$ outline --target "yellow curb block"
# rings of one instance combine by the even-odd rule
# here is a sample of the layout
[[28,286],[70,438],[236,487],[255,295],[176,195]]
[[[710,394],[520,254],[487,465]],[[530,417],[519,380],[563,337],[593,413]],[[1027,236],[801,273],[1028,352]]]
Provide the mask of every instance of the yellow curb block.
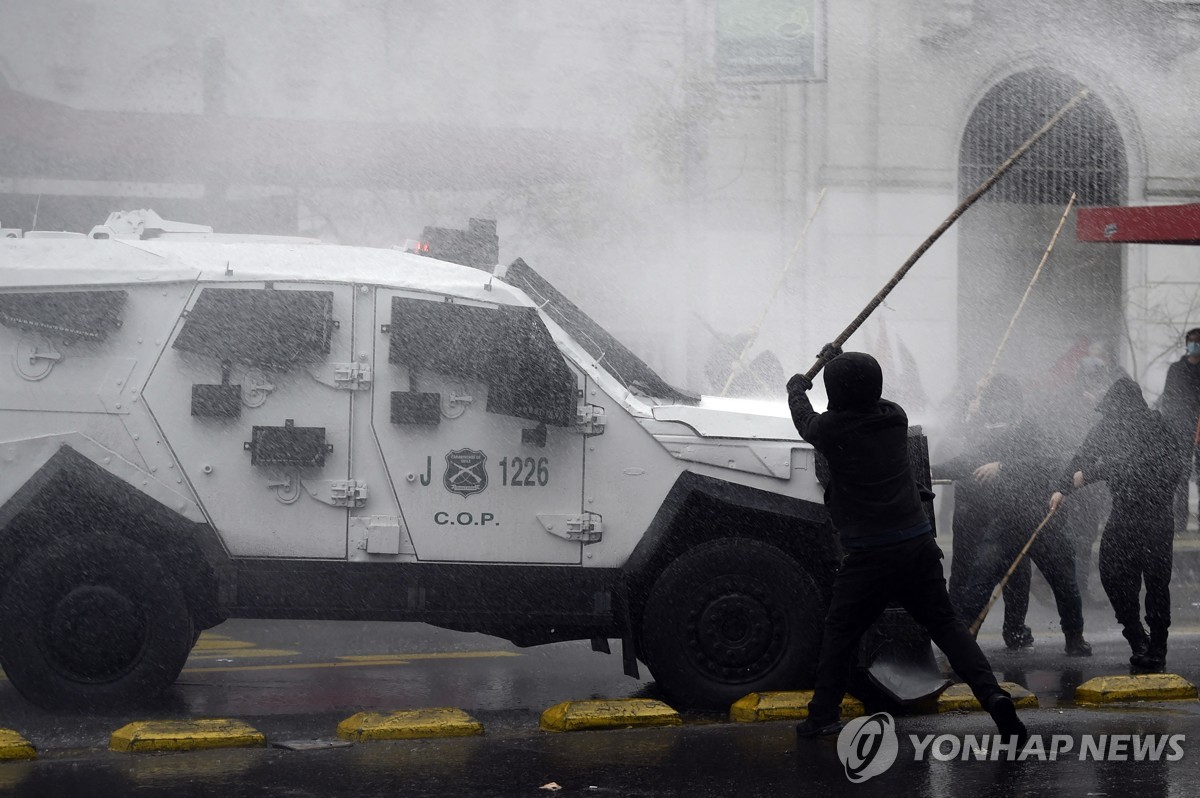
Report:
[[[808,703],[812,700],[813,691],[809,690],[792,691],[759,692],[748,694],[731,705],[729,716],[732,722],[753,722],[808,718]],[[841,702],[841,718],[846,719],[862,716],[865,712],[865,708],[859,700],[847,694]]]
[[265,746],[265,737],[255,729],[242,721],[226,719],[186,720],[139,721],[128,724],[112,734],[110,741],[110,750],[120,752],[159,752],[241,747]]
[[[957,711],[981,711],[982,707],[971,691],[968,685],[959,682],[949,687],[937,699],[937,713],[943,713]],[[1000,686],[1010,694],[1016,707],[1020,709],[1031,709],[1040,707],[1037,696],[1021,685],[1010,682],[1001,682]]]
[[452,708],[431,708],[388,713],[360,712],[339,723],[336,734],[340,739],[356,741],[414,739],[482,735],[484,730],[482,724],[460,709]]
[[0,760],[24,760],[37,758],[37,752],[30,742],[17,732],[9,729],[0,729]]
[[569,701],[561,703],[544,711],[541,716],[540,727],[543,731],[556,732],[637,727],[680,726],[683,722],[675,710],[659,700],[635,699]]
[[1131,676],[1109,676],[1090,679],[1076,688],[1075,699],[1078,704],[1088,705],[1119,702],[1181,700],[1196,700],[1198,695],[1196,687],[1177,674],[1144,674]]

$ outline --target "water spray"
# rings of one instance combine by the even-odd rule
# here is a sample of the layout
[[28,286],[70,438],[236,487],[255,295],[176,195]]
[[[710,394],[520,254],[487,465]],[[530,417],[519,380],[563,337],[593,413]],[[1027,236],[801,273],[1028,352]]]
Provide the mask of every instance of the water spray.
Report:
[[[968,209],[1000,180],[1029,150],[1074,108],[1090,96],[1089,90],[1083,89],[1066,103],[1040,128],[1021,145],[941,223],[910,256],[888,282],[833,342],[835,347],[841,347],[883,301],[921,257],[954,223]],[[817,360],[805,375],[811,381],[828,361],[819,354]]]
[[970,421],[978,412],[982,396],[989,384],[1011,333],[1056,243],[1076,199],[1076,193],[1072,192],[1058,224],[1048,245],[1003,335],[988,369],[977,385],[975,396],[970,402],[965,420]]
[[[807,235],[809,229],[819,210],[827,192],[827,188],[822,188],[796,243],[768,298],[762,311],[750,331],[750,336],[740,351],[722,388],[720,396],[726,396],[737,374],[746,369],[745,358],[748,352],[755,342],[771,306],[783,286],[784,282]],[[775,388],[779,386],[769,386]]]

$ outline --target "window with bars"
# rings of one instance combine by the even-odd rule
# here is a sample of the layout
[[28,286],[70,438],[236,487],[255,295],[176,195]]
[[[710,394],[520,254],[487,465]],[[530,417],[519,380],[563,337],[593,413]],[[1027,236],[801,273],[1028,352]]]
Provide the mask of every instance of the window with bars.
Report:
[[[981,201],[1029,204],[1064,204],[1073,190],[1079,205],[1115,205],[1124,203],[1127,176],[1123,140],[1111,113],[1094,93],[1059,122]],[[960,155],[959,194],[963,197],[985,180],[1006,158],[1083,86],[1069,77],[1055,71],[1039,69],[1014,75],[991,89],[974,110],[963,137]]]

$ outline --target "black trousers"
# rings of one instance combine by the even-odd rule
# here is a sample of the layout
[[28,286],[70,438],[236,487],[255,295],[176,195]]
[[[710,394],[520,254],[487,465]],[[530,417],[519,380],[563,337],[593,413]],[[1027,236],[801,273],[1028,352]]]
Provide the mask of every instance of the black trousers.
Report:
[[1173,562],[1173,528],[1170,510],[1166,507],[1128,507],[1115,505],[1101,538],[1099,564],[1101,581],[1119,622],[1128,636],[1141,637],[1144,633],[1140,616],[1140,590],[1144,581],[1146,591],[1145,615],[1152,643],[1165,647],[1171,616],[1169,587]]
[[[971,579],[978,577],[976,565],[981,547],[986,539],[994,517],[974,504],[963,503],[954,507],[953,518],[954,542],[949,580],[949,593],[952,605],[959,609],[967,601],[966,597],[976,591]],[[1003,631],[1005,642],[1018,640],[1024,636],[1031,576],[1031,568],[1026,558],[1003,590],[1004,616]],[[974,616],[967,618],[965,612],[960,612],[960,616],[969,627],[982,607],[981,603]],[[995,582],[987,587],[986,601]]]
[[1074,548],[1076,579],[1081,596],[1087,596],[1090,579],[1092,548],[1111,510],[1111,498],[1106,483],[1094,483],[1075,490],[1066,498],[1063,509],[1066,515],[1064,532]]
[[994,695],[1006,694],[999,686],[985,656],[951,606],[942,569],[942,552],[931,535],[924,535],[895,545],[852,551],[845,557],[834,584],[832,600],[826,617],[814,695],[809,705],[809,716],[818,722],[831,722],[839,717],[851,665],[855,658],[860,638],[892,601],[896,601],[920,624],[926,628],[935,643],[946,654],[953,669],[969,685],[984,707]]
[[[1053,519],[1040,534],[1004,591],[1005,611],[1004,634],[1007,640],[1021,635],[1028,607],[1030,573],[1028,560],[1038,567],[1051,587],[1064,633],[1082,632],[1084,624],[1081,598],[1076,577],[1075,553],[1072,542],[1064,533],[1060,519]],[[1016,558],[1041,519],[1031,517],[993,518],[984,534],[977,533],[968,539],[974,550],[964,553],[965,575],[953,582],[952,601],[964,623],[971,624],[986,605],[991,593]]]

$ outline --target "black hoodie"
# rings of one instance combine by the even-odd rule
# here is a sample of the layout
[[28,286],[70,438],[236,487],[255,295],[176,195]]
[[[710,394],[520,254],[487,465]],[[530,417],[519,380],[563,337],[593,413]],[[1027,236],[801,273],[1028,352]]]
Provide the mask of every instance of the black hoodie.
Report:
[[1106,481],[1113,497],[1115,513],[1119,507],[1170,507],[1181,468],[1177,443],[1158,412],[1149,410],[1138,384],[1124,376],[1114,383],[1095,408],[1102,417],[1091,429],[1063,477],[1060,489],[1069,490],[1073,473],[1083,471],[1087,483]]
[[[1043,499],[1056,484],[1064,464],[1063,457],[1056,456],[1042,429],[1023,413],[1024,393],[1018,380],[1004,374],[998,374],[992,379],[983,396],[979,413],[972,418],[967,428],[966,449],[962,455],[932,468],[934,476],[955,481],[955,512],[969,508],[979,515],[994,520],[1002,518],[1016,525],[1036,524],[1044,512]],[[994,462],[1002,463],[1000,473],[988,481],[977,481],[973,474],[980,466]]]
[[804,390],[789,390],[789,405],[794,423],[801,436],[829,461],[830,479],[825,492],[825,503],[846,548],[864,548],[894,543],[931,530],[921,502],[921,495],[911,471],[908,453],[908,419],[900,405],[881,399],[882,373],[878,363],[869,354],[849,352],[830,360],[823,371],[830,410],[816,414]]

